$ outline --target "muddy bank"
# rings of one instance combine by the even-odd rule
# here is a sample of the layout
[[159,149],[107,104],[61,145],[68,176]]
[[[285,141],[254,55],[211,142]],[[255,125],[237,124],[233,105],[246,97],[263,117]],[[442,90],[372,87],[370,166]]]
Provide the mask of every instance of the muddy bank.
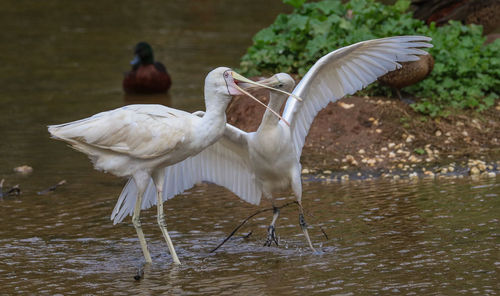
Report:
[[[417,114],[407,105],[397,99],[374,97],[364,97],[352,96],[330,104],[317,115],[307,136],[301,159],[304,174],[312,174],[320,172],[324,177],[330,174],[336,178],[349,178],[353,176],[364,178],[399,175],[409,177],[416,172],[418,176],[457,175],[457,171],[464,174],[491,176],[498,171],[500,156],[500,104],[482,113],[466,111],[443,118],[434,119]],[[245,98],[237,97],[227,110],[228,122],[246,131],[256,131],[265,109],[257,103]],[[256,96],[267,104],[267,91],[262,91]]]

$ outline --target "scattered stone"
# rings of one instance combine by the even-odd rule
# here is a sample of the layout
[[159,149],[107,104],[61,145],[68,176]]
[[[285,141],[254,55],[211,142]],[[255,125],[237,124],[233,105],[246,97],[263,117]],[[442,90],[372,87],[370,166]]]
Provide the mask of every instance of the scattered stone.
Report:
[[395,143],[389,143],[387,147],[390,149],[394,148],[396,145]]
[[301,173],[304,174],[309,174],[310,172],[307,168],[303,168],[305,169],[302,169]]
[[330,170],[327,170],[323,171],[323,174],[327,175],[331,175],[332,173],[332,171]]
[[435,178],[435,174],[431,171],[425,171],[424,173],[424,177],[431,178]]
[[346,162],[347,162],[354,166],[357,166],[358,164],[358,163],[355,158],[351,155],[346,155],[346,157],[341,161]]
[[443,133],[439,130],[438,129],[435,133],[435,136],[440,137],[442,134]]
[[370,166],[375,166],[375,165],[377,161],[376,159],[371,159],[373,158],[369,159],[365,162]]
[[358,152],[358,154],[365,154],[365,150],[364,149],[360,149]]
[[408,161],[409,161],[413,163],[418,163],[422,161],[417,157],[415,155],[411,155],[408,159]]
[[383,130],[379,129],[374,130],[377,132],[375,133],[379,133],[379,134],[383,132],[381,131]]
[[29,174],[33,172],[33,168],[27,165],[24,165],[14,168],[14,172],[25,175]]
[[352,108],[356,105],[352,104],[348,104],[341,101],[340,103],[339,101],[339,106],[340,106],[345,109],[347,110]]
[[476,167],[472,167],[470,170],[470,175],[478,175],[480,174],[480,170]]

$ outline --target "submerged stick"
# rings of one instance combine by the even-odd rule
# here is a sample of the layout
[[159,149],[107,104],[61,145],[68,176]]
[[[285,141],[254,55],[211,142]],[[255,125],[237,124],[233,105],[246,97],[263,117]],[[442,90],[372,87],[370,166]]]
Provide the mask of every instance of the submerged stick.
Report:
[[[274,208],[266,208],[268,209],[263,209],[259,210],[242,221],[226,238],[216,247],[209,252],[212,253],[216,251],[218,249],[230,239],[246,222],[255,216],[261,213],[268,211],[274,210]],[[297,203],[297,201],[293,201],[286,204],[276,208],[280,209],[290,205],[290,204]]]
[[57,187],[58,187],[65,184],[66,182],[66,180],[61,180],[61,181],[54,185],[44,190],[37,192],[38,195],[44,195],[50,192],[51,191],[55,191]]
[[3,178],[1,181],[0,179],[0,201],[2,201],[4,196],[5,197],[6,197],[14,195],[18,196],[21,192],[19,185],[20,184],[17,184],[5,192],[3,190],[3,185],[5,181]]
[[16,196],[20,194],[21,192],[19,185],[18,183],[17,185],[13,186],[8,192],[7,190],[6,196],[16,195]]
[[138,269],[136,275],[134,277],[135,280],[137,281],[141,280],[144,276],[144,267],[142,264]]
[[[320,229],[322,233],[325,237],[326,240],[329,240],[329,237],[328,236],[322,227],[318,225],[318,226]],[[304,209],[303,210],[304,214],[314,219],[316,219],[316,217],[309,213],[306,213]]]
[[0,201],[3,200],[3,196],[4,196],[3,192],[2,188],[3,190],[3,184],[5,180],[3,179],[1,179],[0,182]]

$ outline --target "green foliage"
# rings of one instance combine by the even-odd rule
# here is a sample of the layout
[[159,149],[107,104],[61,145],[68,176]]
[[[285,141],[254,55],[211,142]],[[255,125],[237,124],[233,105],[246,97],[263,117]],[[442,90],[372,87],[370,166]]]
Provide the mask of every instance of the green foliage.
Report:
[[416,148],[415,147],[414,152],[420,155],[422,155],[426,154],[426,151],[422,148]]
[[[254,43],[242,58],[240,71],[248,75],[268,74],[280,72],[297,73],[301,76],[322,56],[335,49],[365,40],[390,36],[419,34],[432,37],[434,47],[429,51],[435,59],[435,68],[427,79],[406,89],[423,99],[412,106],[417,111],[434,116],[445,116],[448,108],[475,108],[481,110],[492,106],[499,97],[500,81],[500,40],[487,46],[482,46],[484,39],[481,35],[481,26],[465,26],[455,21],[444,27],[427,26],[420,20],[413,19],[408,11],[410,0],[400,0],[390,7],[371,0],[352,0],[345,4],[338,0],[327,0],[303,4],[301,0],[283,0],[297,7],[292,14],[280,14],[273,24],[257,33],[253,39]],[[369,94],[388,95],[390,90],[375,83],[365,91]]]
[[291,5],[296,8],[298,8],[302,6],[305,2],[307,0],[283,0],[283,3]]

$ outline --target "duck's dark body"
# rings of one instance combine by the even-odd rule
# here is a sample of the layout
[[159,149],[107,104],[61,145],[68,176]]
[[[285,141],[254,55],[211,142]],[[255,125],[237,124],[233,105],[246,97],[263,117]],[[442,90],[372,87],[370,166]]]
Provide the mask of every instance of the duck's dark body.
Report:
[[162,93],[167,92],[171,85],[171,79],[164,65],[159,62],[154,62],[153,53],[150,45],[144,42],[141,42],[136,45],[135,50],[136,57],[132,63],[133,67],[131,71],[126,73],[123,82],[123,88],[126,93],[141,93],[145,94]]
[[171,79],[168,73],[167,73],[163,64],[157,62],[153,64],[144,65],[140,65],[135,69],[127,73],[123,81],[123,88],[126,93],[160,93],[167,92],[171,85]]
[[401,62],[402,68],[388,73],[378,78],[378,81],[385,85],[396,89],[400,89],[414,84],[426,78],[432,71],[434,65],[434,61],[433,57],[429,54],[420,56],[420,60],[412,62]]

